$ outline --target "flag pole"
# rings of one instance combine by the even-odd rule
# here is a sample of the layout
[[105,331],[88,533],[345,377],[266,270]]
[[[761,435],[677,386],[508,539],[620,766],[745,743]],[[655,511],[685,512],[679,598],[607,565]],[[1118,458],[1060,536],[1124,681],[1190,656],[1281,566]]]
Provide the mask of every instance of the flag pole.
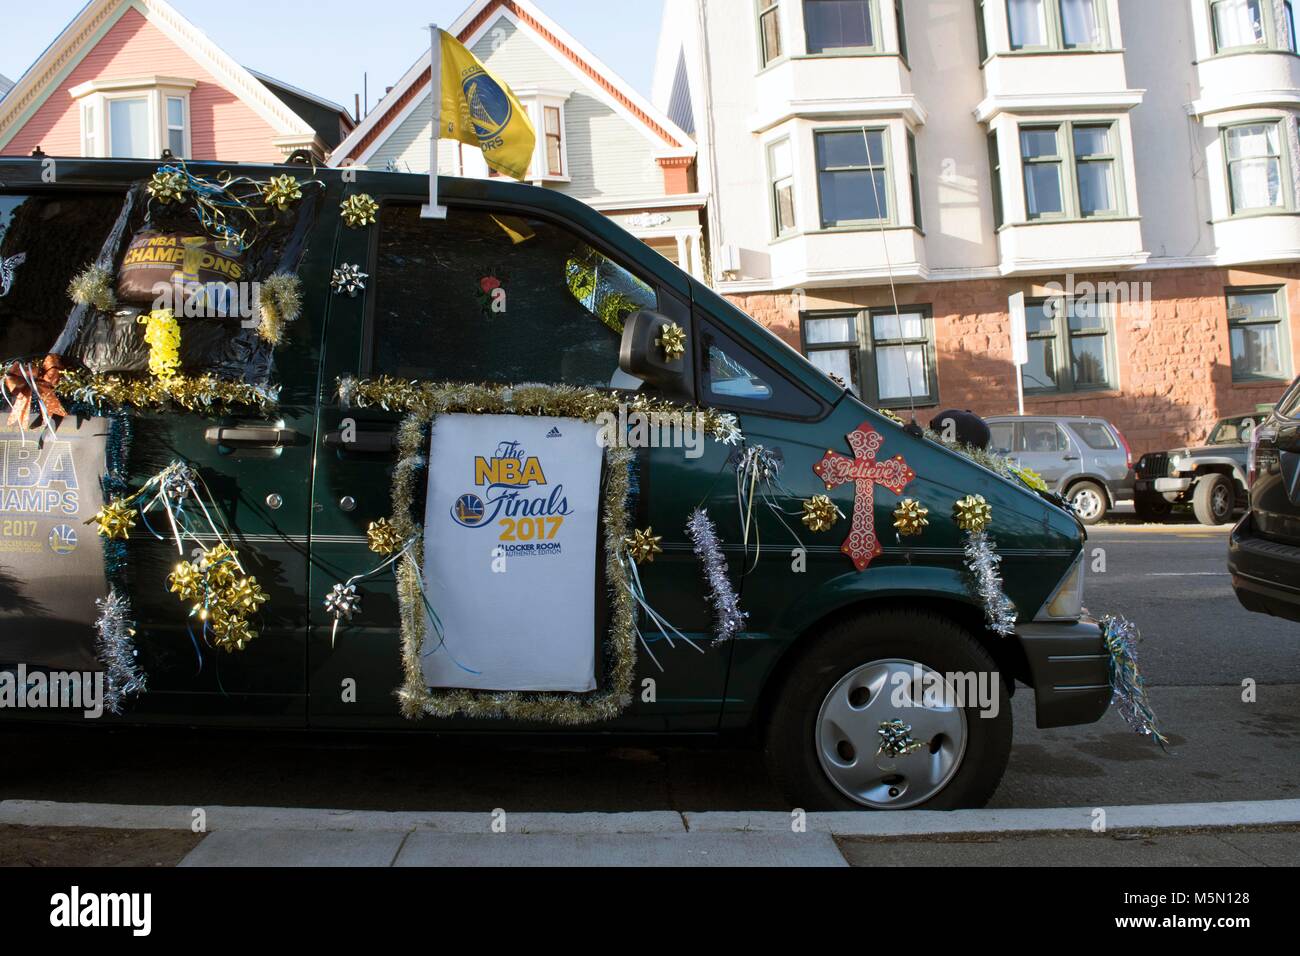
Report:
[[431,91],[432,117],[431,128],[429,186],[430,193],[429,203],[421,208],[421,217],[427,219],[447,219],[447,207],[439,205],[438,184],[438,146],[441,130],[442,86],[442,47],[439,29],[436,24],[430,24],[431,50]]

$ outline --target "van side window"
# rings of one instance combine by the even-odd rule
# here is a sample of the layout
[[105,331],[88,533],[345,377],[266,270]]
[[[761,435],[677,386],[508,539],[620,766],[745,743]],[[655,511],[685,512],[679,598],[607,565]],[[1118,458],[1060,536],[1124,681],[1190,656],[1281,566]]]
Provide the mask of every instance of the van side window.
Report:
[[755,353],[708,323],[697,312],[697,325],[699,330],[700,380],[700,393],[705,405],[722,409],[751,410],[773,415],[806,418],[814,417],[822,410],[821,404],[778,372]]
[[67,290],[70,280],[99,254],[124,202],[121,195],[11,194],[0,196],[0,360],[38,358],[50,352],[59,339],[74,307]]
[[1107,427],[1097,422],[1074,423],[1073,428],[1089,447],[1095,450],[1112,450],[1118,447],[1115,438]]
[[1014,440],[1013,435],[1014,427],[1012,423],[995,423],[990,426],[991,438],[990,445],[992,449],[1004,452],[1009,452],[1013,449]]
[[420,379],[509,383],[538,382],[608,387],[617,372],[623,322],[632,312],[657,309],[659,297],[651,286],[574,234],[550,222],[507,214],[452,207],[445,221],[421,219],[417,205],[391,205],[381,211],[377,258],[372,271],[375,302],[369,337],[369,373]]

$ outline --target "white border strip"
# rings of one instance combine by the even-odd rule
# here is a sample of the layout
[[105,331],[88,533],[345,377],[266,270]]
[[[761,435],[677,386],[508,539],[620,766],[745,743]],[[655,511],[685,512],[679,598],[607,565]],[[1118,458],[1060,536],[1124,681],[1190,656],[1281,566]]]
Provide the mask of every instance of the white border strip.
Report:
[[[1300,799],[1287,800],[1060,809],[811,813],[806,816],[806,829],[840,836],[901,837],[971,833],[1022,833],[1091,830],[1099,808],[1105,811],[1105,829],[1175,829],[1300,824]],[[494,818],[491,812],[400,812],[210,806],[203,808],[205,831],[307,830],[389,832],[418,830],[449,833],[488,833]],[[794,817],[786,812],[726,812],[678,813],[671,810],[628,813],[545,813],[507,812],[507,830],[514,833],[588,834],[593,833],[752,832],[792,832]],[[192,829],[196,808],[7,800],[0,803],[0,824],[121,829]]]

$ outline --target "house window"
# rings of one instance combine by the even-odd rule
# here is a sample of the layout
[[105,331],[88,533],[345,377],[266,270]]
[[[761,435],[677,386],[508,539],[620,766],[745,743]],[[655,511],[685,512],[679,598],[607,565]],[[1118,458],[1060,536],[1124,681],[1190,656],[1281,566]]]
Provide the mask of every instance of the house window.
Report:
[[908,53],[905,20],[904,17],[903,0],[895,0],[895,13],[899,55],[905,63],[908,59]]
[[1101,8],[1102,0],[1007,0],[1007,7],[1011,50],[1102,48],[1106,43]]
[[919,181],[916,142],[914,134],[909,130],[907,134],[908,145],[909,175],[912,203],[913,219],[914,226],[919,230],[923,229],[922,211]]
[[1233,381],[1242,381],[1262,379],[1290,379],[1286,329],[1285,288],[1229,290],[1227,294],[1228,319]]
[[1038,219],[1063,216],[1065,212],[1063,174],[1064,170],[1059,141],[1060,127],[1024,128],[1020,133],[1026,195],[1026,209],[1029,219]]
[[815,136],[822,229],[889,221],[891,217],[888,197],[887,142],[885,129],[854,129],[856,130],[816,132]]
[[1109,389],[1115,387],[1111,333],[1112,324],[1109,304],[1090,297],[1073,298],[1054,297],[1027,302],[1026,315],[1029,361],[1023,370],[1025,391],[1038,393]]
[[775,236],[780,237],[791,233],[797,230],[794,191],[794,181],[791,142],[787,139],[772,144],[768,149],[770,189]]
[[1112,144],[1113,130],[1110,125],[1076,125],[1072,129],[1077,188],[1080,214],[1085,217],[1114,214],[1118,212],[1115,171],[1115,152]]
[[985,0],[974,0],[975,6],[976,30],[977,46],[981,65],[987,60],[989,55],[985,17]]
[[784,56],[779,11],[779,3],[775,0],[758,0],[759,18],[760,50],[763,67]]
[[1004,214],[1000,151],[997,130],[992,130],[987,137],[991,178],[993,211],[995,228],[1001,228],[1005,221]]
[[113,158],[150,158],[159,152],[151,148],[151,138],[149,130],[149,105],[146,97],[132,98],[116,98],[108,100],[108,134],[110,150],[109,156]]
[[99,125],[96,106],[94,102],[83,103],[82,110],[83,155],[89,157],[100,156],[98,132]]
[[1065,123],[1048,126],[1021,127],[1020,132],[1027,214],[1030,220],[1058,218],[1086,218],[1117,215],[1122,211],[1117,170],[1116,130],[1114,124]]
[[874,0],[804,0],[803,7],[808,54],[821,54],[835,51],[848,52],[865,52],[875,50],[877,30],[873,14]]
[[1257,49],[1269,49],[1296,52],[1294,6],[1291,0],[1211,0],[1210,6],[1214,48],[1216,53]]
[[1284,174],[1284,150],[1280,123],[1275,121],[1229,127],[1224,130],[1225,152],[1232,214],[1288,207],[1288,188]]
[[546,158],[548,174],[554,176],[564,176],[562,128],[562,116],[560,108],[548,106],[544,108]]
[[807,313],[801,322],[805,353],[812,364],[842,383],[875,407],[902,407],[935,405],[938,401],[933,325],[929,308],[910,307],[896,312],[892,309],[834,313]]
[[185,138],[186,124],[185,120],[186,100],[181,97],[167,97],[166,101],[167,121],[167,147],[175,157],[186,157]]

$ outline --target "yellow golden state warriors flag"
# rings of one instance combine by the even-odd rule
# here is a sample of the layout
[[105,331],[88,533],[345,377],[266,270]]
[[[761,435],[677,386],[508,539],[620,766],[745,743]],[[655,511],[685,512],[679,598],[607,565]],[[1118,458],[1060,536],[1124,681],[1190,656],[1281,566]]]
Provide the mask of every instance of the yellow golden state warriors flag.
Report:
[[525,108],[506,85],[491,74],[474,55],[454,37],[445,31],[438,29],[440,50],[435,49],[435,66],[440,65],[441,85],[441,106],[438,138],[452,139],[481,149],[488,165],[504,175],[521,180],[526,177],[534,152],[535,132]]

